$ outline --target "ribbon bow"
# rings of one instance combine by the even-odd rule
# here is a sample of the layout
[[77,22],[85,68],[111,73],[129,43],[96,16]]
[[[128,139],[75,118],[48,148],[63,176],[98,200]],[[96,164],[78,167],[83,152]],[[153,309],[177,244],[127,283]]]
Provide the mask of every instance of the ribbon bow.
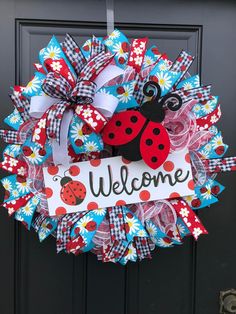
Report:
[[102,52],[90,60],[81,71],[76,82],[63,59],[57,60],[57,66],[55,72],[55,61],[48,59],[46,60],[45,65],[50,72],[48,73],[44,82],[42,88],[46,95],[51,96],[50,100],[46,98],[47,108],[41,119],[36,124],[33,134],[33,140],[42,146],[44,146],[47,138],[52,139],[56,139],[57,142],[60,142],[60,132],[63,114],[68,109],[73,109],[78,116],[93,129],[96,133],[100,132],[106,123],[106,119],[91,103],[93,104],[96,87],[96,83],[92,81],[96,78],[100,71],[106,67],[111,61],[113,57],[111,54]]
[[107,121],[106,117],[111,117],[118,103],[118,99],[111,95],[96,95],[96,90],[118,75],[122,74],[122,71],[117,71],[117,67],[109,64],[112,60],[114,56],[109,53],[102,52],[94,56],[90,60],[81,70],[76,81],[64,59],[55,60],[47,59],[45,63],[48,73],[42,85],[42,89],[46,95],[31,97],[30,115],[36,118],[40,118],[34,127],[32,140],[37,143],[43,148],[47,139],[52,139],[52,145],[54,162],[61,163],[66,162],[65,157],[58,159],[57,155],[64,155],[67,148],[67,136],[71,119],[74,113],[93,131],[97,133],[101,132]]
[[67,101],[74,103],[89,103],[93,102],[96,88],[96,83],[89,80],[79,80],[75,83],[69,83],[61,74],[54,72],[49,72],[42,86],[43,89],[46,94],[52,97],[55,97]]

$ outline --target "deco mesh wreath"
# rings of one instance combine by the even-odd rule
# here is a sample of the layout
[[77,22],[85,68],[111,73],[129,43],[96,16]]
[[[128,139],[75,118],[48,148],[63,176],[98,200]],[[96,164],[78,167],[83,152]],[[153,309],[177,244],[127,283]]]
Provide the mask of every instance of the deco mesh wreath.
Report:
[[[92,37],[80,48],[69,34],[61,44],[53,36],[47,46],[39,52],[39,63],[35,64],[36,73],[26,87],[15,86],[10,96],[15,109],[4,121],[12,130],[0,130],[0,135],[7,144],[0,167],[12,173],[1,180],[6,193],[2,206],[28,229],[33,226],[42,242],[50,235],[56,238],[57,252],[64,251],[75,255],[89,251],[95,253],[99,260],[123,263],[152,257],[150,253],[155,247],[170,247],[181,244],[185,236],[192,235],[196,239],[207,232],[194,211],[218,202],[218,196],[225,188],[216,181],[214,173],[235,170],[235,157],[222,158],[229,147],[223,143],[221,133],[215,126],[221,115],[218,97],[211,95],[211,86],[200,86],[199,75],[189,76],[188,70],[195,58],[182,50],[174,63],[155,46],[147,48],[148,38],[135,39],[131,43],[118,29],[105,38]],[[116,175],[120,176],[117,182],[113,180]]]

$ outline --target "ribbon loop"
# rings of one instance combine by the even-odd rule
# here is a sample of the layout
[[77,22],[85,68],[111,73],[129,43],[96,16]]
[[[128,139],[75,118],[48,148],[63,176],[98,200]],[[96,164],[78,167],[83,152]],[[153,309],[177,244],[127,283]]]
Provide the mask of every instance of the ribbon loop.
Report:
[[98,75],[112,60],[114,56],[109,53],[105,53],[103,50],[102,52],[98,54],[91,58],[91,59],[84,67],[80,73],[80,77],[87,80],[94,80]]
[[94,107],[90,104],[83,104],[81,105],[77,105],[75,111],[75,112],[79,118],[83,121],[96,133],[100,133],[104,127],[107,121],[105,117]]
[[61,45],[64,52],[71,63],[77,75],[79,75],[79,74],[81,70],[84,66],[85,63],[86,65],[86,60],[81,50],[77,44],[74,40],[70,35],[71,34],[66,34],[65,40]]
[[94,82],[87,80],[82,80],[77,82],[71,94],[72,97],[71,97],[74,102],[77,103],[92,103],[94,100],[95,93],[96,89],[96,85]]
[[71,85],[69,83],[63,76],[57,73],[53,72],[49,72],[46,77],[44,83],[42,84],[42,88],[45,93],[46,94],[51,97],[66,100],[70,100],[70,95],[72,91]]
[[72,103],[61,100],[63,101],[60,101],[56,104],[53,105],[49,108],[47,116],[47,127],[46,129],[47,137],[52,139],[56,139],[58,143],[59,141],[60,143],[60,133],[62,120],[65,110],[72,105],[70,104]]

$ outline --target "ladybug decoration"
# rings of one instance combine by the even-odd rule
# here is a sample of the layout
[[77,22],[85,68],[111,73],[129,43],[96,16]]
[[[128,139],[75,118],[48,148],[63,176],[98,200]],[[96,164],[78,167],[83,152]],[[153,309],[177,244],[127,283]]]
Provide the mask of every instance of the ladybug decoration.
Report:
[[[93,132],[91,128],[86,124],[84,124],[82,128],[82,135],[89,135]],[[77,139],[75,142],[75,145],[79,147],[83,145],[84,145],[84,143],[81,139]]]
[[193,199],[191,202],[191,206],[194,208],[200,207],[201,205],[201,200],[197,198],[198,199]]
[[60,193],[60,197],[63,202],[68,205],[75,206],[80,204],[84,201],[86,194],[86,188],[82,182],[73,180],[71,177],[65,175],[66,171],[65,170],[64,177],[59,177],[61,176],[57,175],[53,177],[53,181],[58,181],[58,178],[60,178],[60,183],[62,187]]
[[[121,46],[121,50],[125,53],[128,53],[129,51],[129,44],[126,42],[122,42]],[[121,56],[122,57],[119,57],[118,61],[120,64],[124,64],[125,62],[125,58]]]
[[[91,232],[96,230],[97,229],[97,225],[96,221],[90,220],[92,221],[89,221],[85,223],[84,224],[84,228],[89,231]],[[75,228],[75,233],[78,234],[81,232],[80,228],[78,227]]]
[[223,145],[218,147],[215,149],[216,154],[220,156],[220,155],[224,154],[225,150]]
[[173,111],[177,111],[181,107],[182,103],[181,97],[174,93],[169,93],[161,98],[161,89],[158,83],[153,81],[149,81],[144,85],[143,90],[144,95],[152,98],[151,100],[143,103],[139,109],[135,110],[128,110],[114,115],[110,121],[106,125],[103,130],[103,139],[104,143],[117,147],[121,155],[126,159],[132,161],[137,161],[143,159],[146,164],[151,168],[156,169],[162,165],[168,156],[170,149],[170,142],[168,134],[165,128],[161,123],[164,119],[166,110],[169,109]]
[[[32,155],[34,153],[32,149],[28,146],[23,146],[23,149],[22,149],[24,156],[28,157]],[[44,148],[40,148],[38,152],[40,156],[45,156],[46,154],[46,150]]]
[[86,224],[85,228],[89,231],[92,232],[96,230],[97,228],[97,223],[94,221],[90,221]]

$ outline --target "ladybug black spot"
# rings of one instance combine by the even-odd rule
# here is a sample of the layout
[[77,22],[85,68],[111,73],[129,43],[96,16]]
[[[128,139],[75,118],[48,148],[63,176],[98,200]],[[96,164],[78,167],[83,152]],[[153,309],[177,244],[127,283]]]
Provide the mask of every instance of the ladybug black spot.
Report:
[[160,129],[158,128],[154,128],[153,131],[154,136],[155,135],[159,135],[160,133]]
[[133,116],[130,118],[131,122],[136,123],[138,119],[136,116]]
[[164,149],[164,145],[163,144],[159,144],[158,147],[161,151],[162,150]]
[[131,134],[132,133],[132,129],[130,128],[126,128],[125,132],[127,133],[125,134]]
[[108,135],[110,139],[113,139],[115,137],[114,133],[109,133],[109,135]]
[[157,157],[153,156],[151,159],[152,162],[157,162]]
[[122,122],[121,124],[121,121],[117,120],[119,121],[116,121],[116,126],[121,126]]
[[150,145],[154,144],[153,143],[152,139],[147,139],[146,141],[146,145],[150,146]]

